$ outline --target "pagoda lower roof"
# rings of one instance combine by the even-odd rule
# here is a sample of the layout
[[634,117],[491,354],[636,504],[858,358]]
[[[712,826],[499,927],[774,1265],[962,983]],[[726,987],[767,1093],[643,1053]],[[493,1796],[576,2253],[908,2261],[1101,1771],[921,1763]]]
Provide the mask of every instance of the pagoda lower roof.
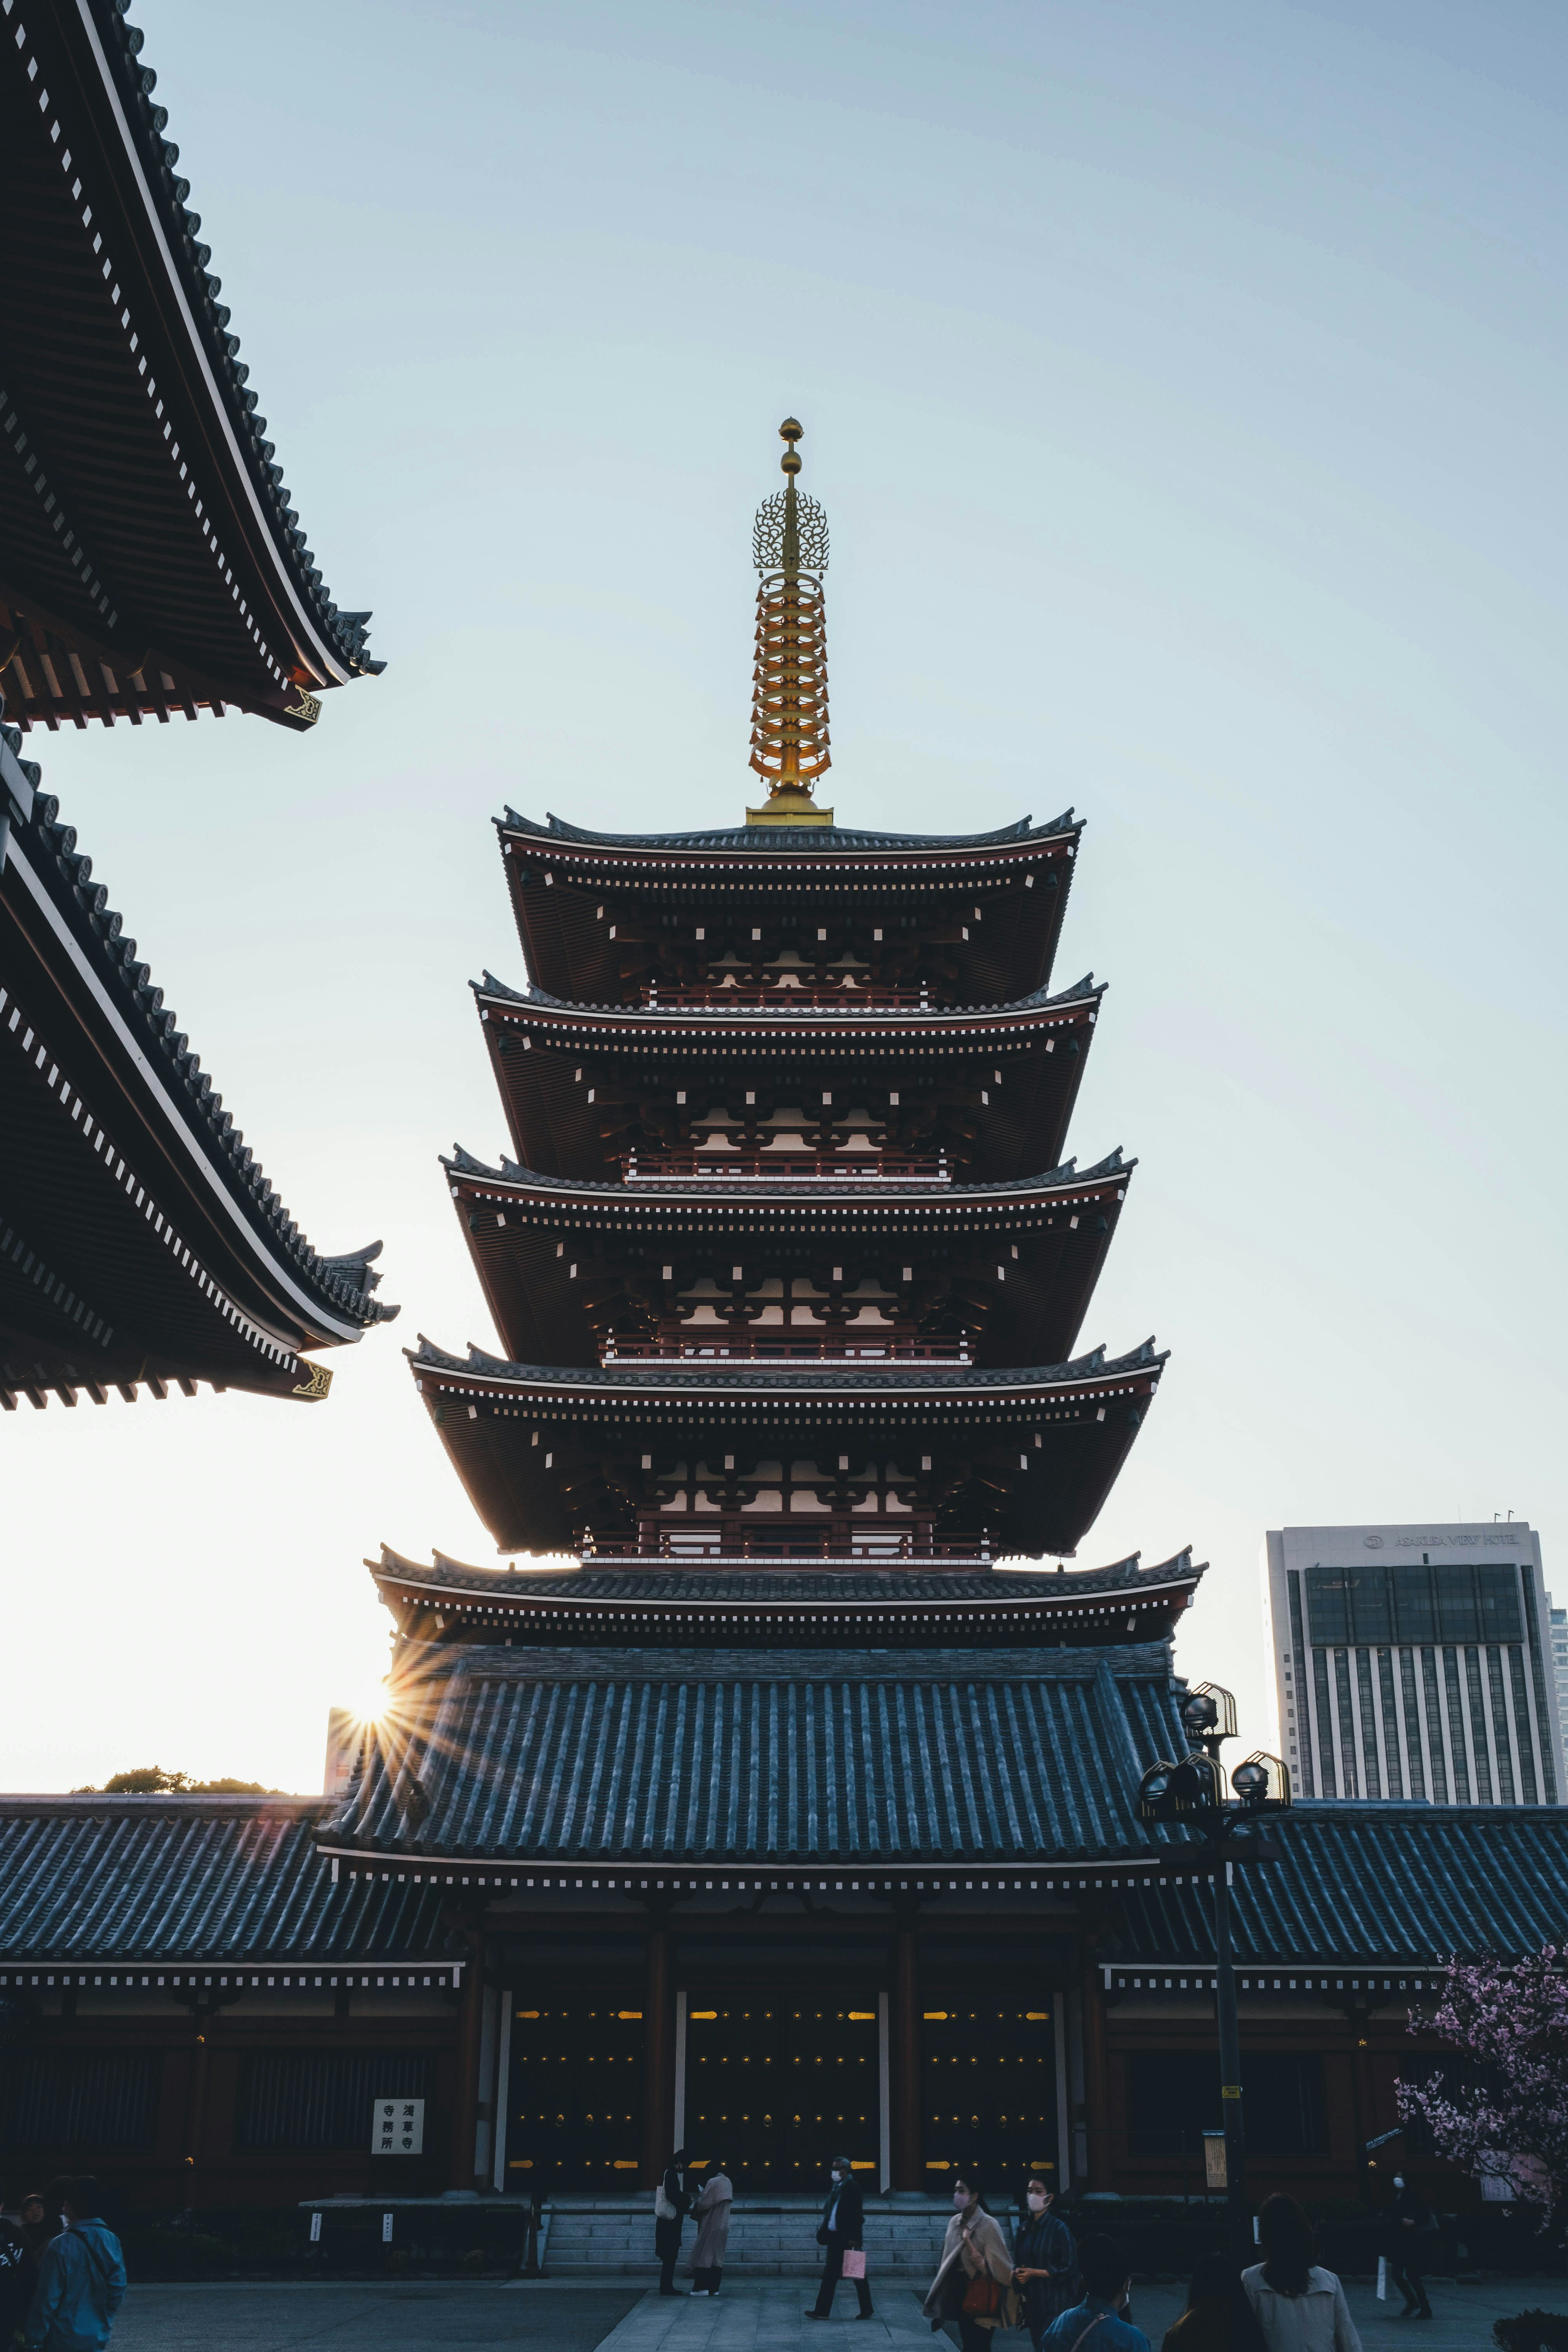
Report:
[[0,155],[0,215],[5,219],[5,383],[0,403],[0,659],[13,716],[27,728],[247,709],[296,730],[314,723],[320,693],[382,667],[366,652],[367,613],[341,613],[323,583],[282,480],[205,242],[142,51],[143,33],[127,22],[122,0],[79,0],[7,14],[0,62],[5,138]]
[[1206,1571],[1186,1550],[1145,1570],[1138,1554],[1101,1569],[1043,1572],[1001,1568],[968,1571],[769,1568],[728,1571],[664,1566],[607,1568],[589,1562],[563,1571],[459,1564],[437,1552],[431,1564],[416,1563],[384,1545],[379,1560],[365,1562],[405,1638],[495,1641],[504,1627],[536,1643],[647,1643],[677,1640],[689,1651],[852,1643],[907,1648],[935,1641],[980,1646],[1100,1645],[1166,1641]]
[[7,824],[0,869],[0,1403],[92,1395],[198,1381],[313,1400],[324,1394],[331,1376],[298,1351],[351,1343],[395,1312],[374,1299],[376,1244],[339,1257],[321,1256],[300,1236],[151,979],[52,797],[40,792],[37,766],[16,759],[16,730],[0,728],[0,814]]
[[727,1276],[734,1254],[779,1244],[816,1245],[820,1257],[847,1251],[914,1255],[958,1239],[1000,1258],[979,1265],[986,1312],[976,1351],[983,1361],[1015,1362],[1062,1357],[1071,1349],[1110,1244],[1133,1166],[1117,1151],[1081,1171],[1072,1160],[1040,1176],[989,1185],[904,1185],[896,1179],[785,1185],[763,1179],[651,1180],[618,1184],[542,1175],[508,1160],[492,1169],[459,1149],[443,1161],[451,1199],[504,1347],[514,1360],[585,1364],[598,1360],[600,1339],[583,1303],[584,1255],[614,1267],[639,1244],[676,1259],[685,1252],[710,1252]]
[[1101,1508],[1155,1391],[1166,1358],[1151,1343],[1115,1360],[1098,1349],[1064,1365],[1008,1369],[935,1364],[863,1369],[828,1361],[711,1366],[647,1360],[605,1367],[542,1367],[510,1362],[472,1348],[463,1360],[422,1342],[408,1355],[412,1375],[466,1489],[501,1551],[556,1552],[574,1545],[607,1440],[612,1452],[647,1444],[721,1451],[726,1436],[764,1454],[813,1444],[836,1456],[844,1446],[893,1446],[944,1457],[967,1484],[971,1457],[985,1452],[986,1521],[939,1522],[943,1538],[987,1536],[993,1553],[1071,1553]]

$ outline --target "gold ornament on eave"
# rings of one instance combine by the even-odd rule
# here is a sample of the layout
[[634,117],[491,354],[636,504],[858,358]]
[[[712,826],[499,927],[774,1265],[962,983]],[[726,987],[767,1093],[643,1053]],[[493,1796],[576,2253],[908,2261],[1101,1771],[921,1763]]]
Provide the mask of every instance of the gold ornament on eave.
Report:
[[763,806],[746,810],[748,824],[832,825],[833,811],[817,806],[811,793],[814,782],[830,766],[823,575],[828,562],[827,519],[819,502],[796,491],[803,427],[789,416],[778,429],[787,446],[780,463],[787,486],[759,507],[753,527],[753,557],[759,574],[750,765],[770,786]]

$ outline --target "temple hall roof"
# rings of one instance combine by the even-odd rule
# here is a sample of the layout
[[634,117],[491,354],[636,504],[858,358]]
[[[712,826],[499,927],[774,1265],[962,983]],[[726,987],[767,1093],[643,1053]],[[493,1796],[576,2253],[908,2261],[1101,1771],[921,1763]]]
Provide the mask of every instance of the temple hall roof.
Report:
[[0,71],[7,135],[0,160],[0,212],[5,223],[5,373],[0,398],[0,653],[13,717],[27,727],[243,708],[295,729],[314,723],[321,692],[383,667],[367,654],[367,612],[342,612],[331,599],[289,498],[201,230],[136,27],[117,0],[81,0],[7,14]]
[[1135,1836],[1136,1759],[1165,1751],[1175,1734],[1174,1691],[1163,1643],[1132,1652],[1058,1653],[1041,1672],[1035,1658],[934,1655],[921,1664],[879,1652],[846,1653],[819,1673],[789,1657],[693,1665],[683,1651],[628,1661],[623,1651],[533,1654],[489,1646],[405,1656],[414,1731],[375,1740],[341,1814],[319,1832],[326,1852],[437,1856],[659,1862],[1008,1860]]
[[344,1344],[398,1311],[375,1300],[377,1244],[335,1256],[315,1252],[287,1213],[113,910],[34,763],[18,760],[16,730],[0,727],[0,812],[10,824],[0,899],[0,1394],[62,1392],[194,1378],[288,1395],[325,1392],[328,1375],[298,1359],[298,1349]]
[[308,1958],[318,1965],[368,1961],[449,1962],[452,1956],[437,1886],[364,1878],[337,1884],[321,1860],[315,1833],[336,1809],[333,1801],[299,1797],[112,1796],[92,1793],[66,1797],[0,1796],[0,1966],[7,1962],[290,1962]]
[[[1531,1954],[1562,1941],[1568,1913],[1568,1808],[1475,1809],[1410,1803],[1305,1801],[1269,1826],[1284,1858],[1236,1870],[1232,1895],[1233,1935],[1238,1961],[1433,1963],[1453,1955]],[[1183,1964],[1214,1959],[1213,1905],[1205,1887],[1131,1887],[1119,1897],[1125,1919],[1106,1956],[1119,1976],[1137,1962]]]

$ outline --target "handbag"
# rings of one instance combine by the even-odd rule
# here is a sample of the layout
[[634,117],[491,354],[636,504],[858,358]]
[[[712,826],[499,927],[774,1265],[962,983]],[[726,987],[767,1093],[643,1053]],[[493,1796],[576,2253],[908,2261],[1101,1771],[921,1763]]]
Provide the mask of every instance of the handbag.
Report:
[[847,2280],[865,2280],[867,2274],[865,2252],[860,2249],[846,2249],[842,2258],[842,2276]]
[[1000,2314],[1004,2291],[997,2282],[983,2272],[970,2280],[961,2305],[963,2314],[971,2317],[996,2317]]

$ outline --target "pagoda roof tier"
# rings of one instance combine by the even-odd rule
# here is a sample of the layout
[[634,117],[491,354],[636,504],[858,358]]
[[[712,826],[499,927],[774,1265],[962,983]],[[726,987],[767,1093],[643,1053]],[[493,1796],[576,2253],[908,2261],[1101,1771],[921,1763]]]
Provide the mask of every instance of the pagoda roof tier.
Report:
[[[852,1555],[897,1562],[901,1549],[962,1547],[1001,1554],[1070,1553],[1099,1513],[1148,1409],[1166,1360],[1151,1343],[1115,1360],[1098,1349],[1066,1364],[1006,1370],[928,1365],[868,1370],[830,1362],[540,1367],[498,1359],[474,1348],[461,1360],[423,1339],[408,1359],[418,1390],[476,1509],[503,1551],[558,1552],[589,1538],[600,1552],[618,1545],[634,1556],[737,1540],[823,1553],[839,1491],[876,1514],[848,1525]],[[671,1494],[695,1494],[676,1524]]]
[[969,1001],[1009,1002],[1047,983],[1083,828],[1071,811],[1039,827],[1026,821],[984,835],[943,836],[859,831],[830,824],[777,828],[755,824],[675,835],[618,835],[592,834],[552,816],[542,826],[509,809],[498,824],[518,929],[531,976],[542,985],[574,1002],[635,1002],[643,983],[678,982],[731,946],[744,958],[775,951],[784,931],[815,948],[820,925],[832,943],[823,953],[899,977],[926,973],[944,994]]
[[921,1656],[856,1643],[834,1658],[694,1656],[681,1645],[638,1655],[586,1643],[572,1654],[495,1645],[404,1649],[392,1675],[390,1715],[372,1737],[341,1812],[317,1832],[325,1854],[601,1863],[762,1864],[805,1859],[885,1865],[960,1858],[1019,1863],[1089,1845],[1143,1843],[1135,1815],[1138,1759],[1167,1752],[1179,1735],[1176,1687],[1163,1643],[1010,1655],[937,1648]]
[[[1002,1181],[1058,1164],[1105,986],[1089,976],[1056,994],[1042,991],[1006,1005],[961,1008],[637,1009],[567,1004],[542,992],[517,992],[488,972],[474,990],[516,1150],[523,1163],[550,1175],[596,1178],[631,1153],[692,1149],[694,1129],[731,1095],[737,1113],[764,1089],[818,1126],[865,1109],[888,1132],[889,1157],[910,1149],[942,1152],[976,1181]],[[709,1181],[699,1158],[691,1173]]]
[[51,1391],[73,1405],[81,1389],[101,1402],[108,1389],[210,1383],[313,1400],[325,1395],[331,1376],[298,1351],[355,1342],[371,1325],[397,1313],[374,1300],[378,1244],[332,1258],[311,1250],[279,1201],[139,958],[52,797],[37,791],[38,768],[16,758],[16,730],[0,730],[0,1403],[12,1408],[22,1392],[41,1406]]
[[201,231],[142,48],[121,0],[75,0],[8,15],[0,51],[0,101],[7,131],[0,159],[0,214],[5,222],[5,382],[0,396],[0,654],[12,715],[26,728],[244,709],[299,730],[315,722],[321,692],[383,667],[366,653],[366,613],[342,613],[331,601],[294,512]]
[[1077,1647],[1167,1640],[1205,1572],[1187,1549],[1146,1570],[1137,1554],[1101,1569],[1039,1572],[992,1567],[962,1572],[777,1566],[734,1570],[607,1567],[591,1561],[563,1571],[472,1566],[435,1554],[431,1564],[418,1564],[384,1545],[379,1560],[365,1562],[404,1641],[493,1643],[506,1638],[536,1646],[678,1644],[685,1651],[857,1645],[910,1647],[1018,1648],[1065,1643]]
[[758,1270],[848,1267],[875,1265],[908,1311],[931,1327],[965,1329],[976,1361],[996,1364],[1061,1360],[1069,1354],[1109,1249],[1133,1165],[1118,1151],[1082,1171],[1071,1160],[1044,1175],[994,1185],[904,1186],[897,1179],[790,1188],[764,1180],[648,1181],[630,1186],[543,1176],[507,1160],[492,1169],[460,1150],[444,1160],[451,1199],[506,1351],[516,1360],[584,1365],[597,1362],[604,1332],[628,1333],[674,1302],[691,1276],[715,1273],[726,1288],[738,1265],[754,1284]]

